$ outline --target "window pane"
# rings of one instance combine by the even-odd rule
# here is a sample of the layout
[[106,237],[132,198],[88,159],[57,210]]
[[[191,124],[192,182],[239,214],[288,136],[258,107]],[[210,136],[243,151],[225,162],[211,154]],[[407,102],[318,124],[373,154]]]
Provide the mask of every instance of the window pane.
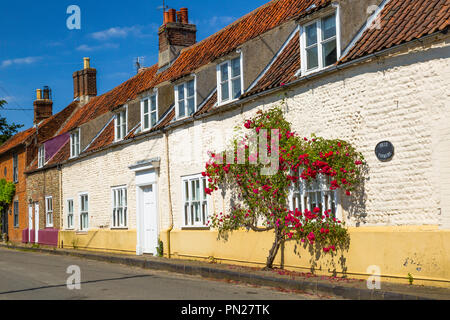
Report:
[[187,82],[187,96],[190,97],[194,96],[195,94],[195,85],[194,80]]
[[189,207],[186,203],[185,208],[185,224],[188,225],[189,225]]
[[229,77],[228,76],[228,63],[224,63],[226,64],[221,65],[220,69],[221,73],[221,82],[227,81]]
[[191,200],[196,200],[196,190],[195,181],[191,181]]
[[333,37],[336,36],[336,20],[335,15],[333,15],[323,19],[322,22],[323,36],[323,40],[325,40]]
[[233,78],[239,76],[240,76],[241,72],[240,67],[240,58],[235,58],[237,59],[232,60],[231,65],[232,72],[232,76]]
[[230,83],[226,82],[222,84],[221,85],[221,97],[222,101],[225,101],[229,99],[229,84]]
[[310,25],[305,28],[306,38],[306,46],[308,47],[317,43],[317,23],[315,23]]
[[153,112],[151,115],[151,124],[152,128],[157,122],[157,119],[156,112]]
[[185,107],[184,100],[180,101],[179,102],[179,117],[184,117],[185,115]]
[[309,70],[318,67],[318,48],[317,46],[306,50],[307,54],[307,69]]
[[185,201],[189,201],[189,185],[188,181],[185,181]]
[[337,57],[336,40],[333,40],[324,44],[323,43],[323,47],[324,61],[323,62],[324,66],[328,66],[333,64],[337,61]]
[[149,111],[149,102],[146,98],[146,100],[144,100],[144,109],[143,111],[144,115],[148,113]]
[[178,87],[178,100],[183,100],[184,98],[184,84],[180,85]]
[[240,77],[232,81],[232,98],[235,99],[239,98],[241,94],[241,79]]
[[147,114],[148,115],[144,115],[144,128],[149,128],[149,115]]
[[195,200],[198,200],[196,201],[200,200],[200,182],[199,180],[195,180]]
[[151,98],[151,111],[156,111],[156,104],[157,106],[156,99],[156,95],[153,95]]
[[207,186],[206,179],[202,179],[203,185],[203,189],[202,187],[203,193],[203,199],[205,200],[207,199],[207,195],[205,191]]
[[190,98],[190,100],[189,98],[187,102],[188,104],[188,111],[189,115],[192,115],[195,111],[195,100],[194,98]]

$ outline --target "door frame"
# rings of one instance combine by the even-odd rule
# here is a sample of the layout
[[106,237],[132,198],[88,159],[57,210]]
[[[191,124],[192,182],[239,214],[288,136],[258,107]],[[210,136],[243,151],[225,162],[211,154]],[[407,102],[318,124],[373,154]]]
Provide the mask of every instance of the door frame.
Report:
[[[141,207],[141,202],[143,193],[142,188],[152,185],[155,193],[156,219],[157,223],[156,228],[156,233],[159,237],[160,229],[159,200],[159,191],[158,184],[160,163],[161,161],[159,157],[151,159],[140,161],[133,165],[129,166],[129,169],[135,173],[136,199],[136,224],[137,238],[136,253],[138,256],[143,254],[143,211]],[[150,177],[145,177],[147,173]]]
[[[145,213],[143,209],[144,193],[144,188],[152,187],[155,199],[155,217],[156,225],[155,229],[156,245],[158,240],[158,236],[160,232],[159,212],[158,195],[158,187],[156,182],[153,183],[136,185],[137,203],[137,255],[143,255],[145,246],[145,232],[144,217]],[[155,252],[152,254],[157,254],[155,246]]]

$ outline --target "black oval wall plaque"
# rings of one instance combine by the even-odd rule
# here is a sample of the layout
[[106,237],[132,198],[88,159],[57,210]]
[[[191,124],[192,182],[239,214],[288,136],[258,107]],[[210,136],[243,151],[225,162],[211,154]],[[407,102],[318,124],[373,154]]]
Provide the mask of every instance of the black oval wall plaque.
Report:
[[376,147],[375,151],[377,158],[381,161],[388,161],[392,159],[394,155],[394,147],[392,143],[388,141],[384,141],[379,143]]

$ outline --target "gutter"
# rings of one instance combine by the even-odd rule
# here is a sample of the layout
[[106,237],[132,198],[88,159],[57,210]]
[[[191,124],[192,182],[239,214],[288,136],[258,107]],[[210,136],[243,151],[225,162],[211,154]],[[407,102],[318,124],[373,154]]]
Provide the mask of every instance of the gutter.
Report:
[[171,219],[170,226],[168,230],[167,231],[167,236],[168,258],[171,259],[171,239],[170,235],[174,228],[174,220],[172,204],[171,189],[170,163],[169,148],[169,139],[168,132],[163,129],[162,129],[165,137],[166,155],[166,159],[167,181],[168,189],[169,207],[169,211]]

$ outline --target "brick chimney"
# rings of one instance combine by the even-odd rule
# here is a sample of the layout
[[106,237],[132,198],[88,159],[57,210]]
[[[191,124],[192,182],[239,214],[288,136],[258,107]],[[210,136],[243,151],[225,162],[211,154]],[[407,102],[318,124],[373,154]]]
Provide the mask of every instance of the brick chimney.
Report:
[[43,90],[38,88],[37,91],[36,99],[33,104],[34,106],[34,124],[38,124],[42,121],[52,116],[53,115],[52,108],[53,105],[50,88],[46,86]]
[[178,12],[174,9],[169,9],[168,12],[164,12],[164,23],[159,29],[159,68],[162,68],[166,66],[172,61],[177,58],[182,49],[191,46],[196,43],[196,35],[197,29],[195,25],[189,24],[188,13],[188,8],[181,8]]
[[74,89],[74,99],[80,98],[79,99],[81,103],[87,103],[91,97],[95,97],[97,94],[97,79],[96,81],[97,70],[90,67],[90,58],[84,58],[84,69],[73,73]]

